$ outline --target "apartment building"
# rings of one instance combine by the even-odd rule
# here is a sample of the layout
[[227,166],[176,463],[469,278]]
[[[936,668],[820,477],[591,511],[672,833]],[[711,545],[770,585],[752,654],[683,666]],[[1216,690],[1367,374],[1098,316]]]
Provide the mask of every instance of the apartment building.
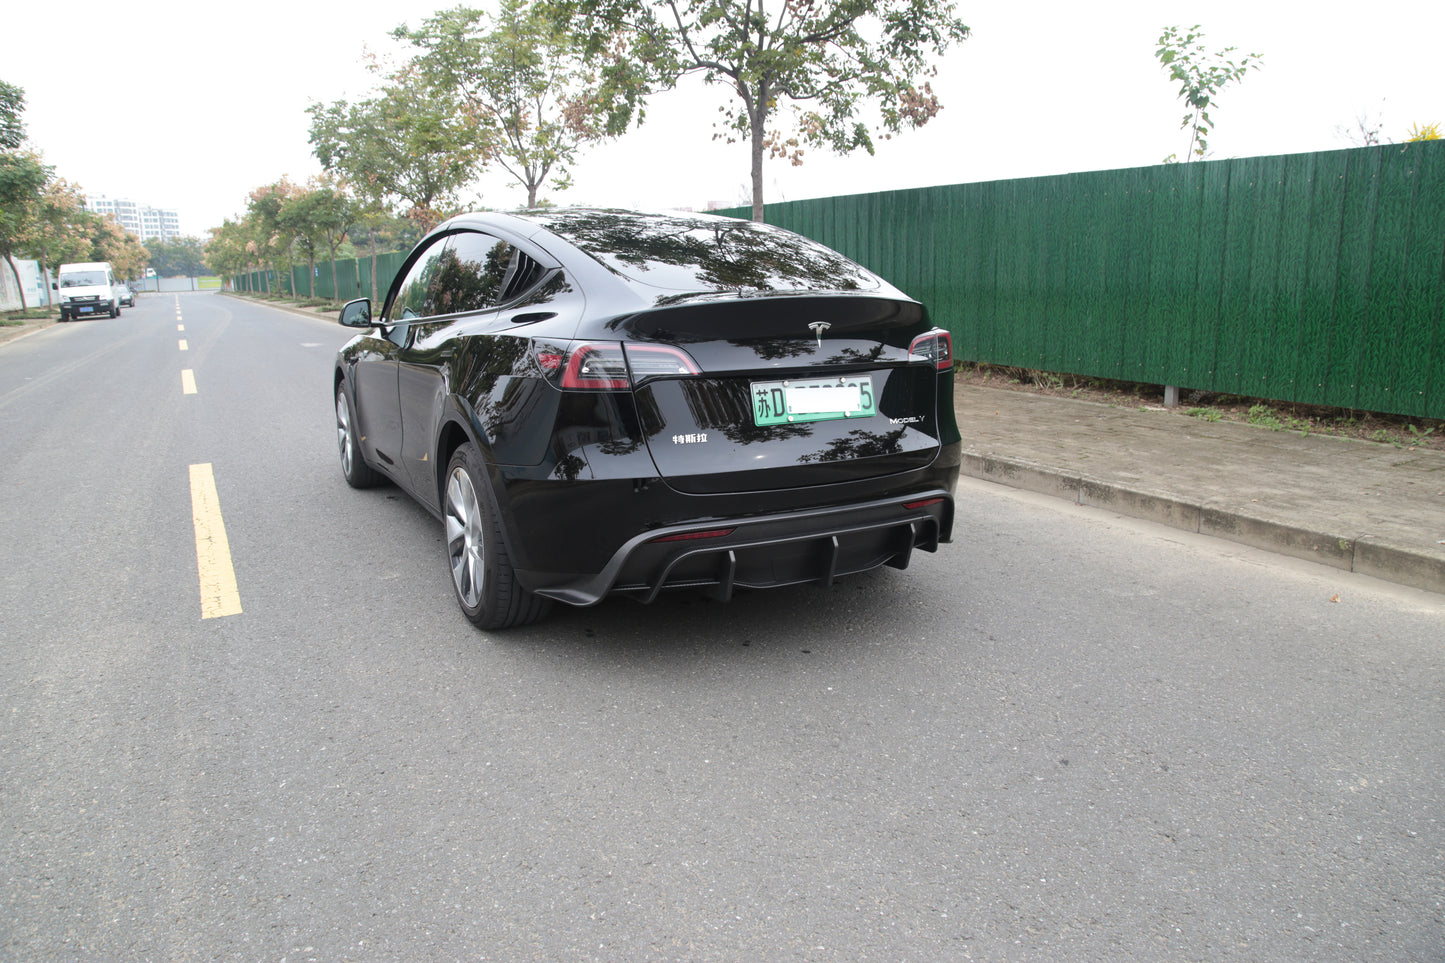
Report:
[[134,234],[143,241],[155,238],[168,242],[173,241],[181,235],[178,212],[155,208],[126,199],[112,199],[103,194],[86,195],[85,203],[87,210],[103,215],[111,215],[126,230]]

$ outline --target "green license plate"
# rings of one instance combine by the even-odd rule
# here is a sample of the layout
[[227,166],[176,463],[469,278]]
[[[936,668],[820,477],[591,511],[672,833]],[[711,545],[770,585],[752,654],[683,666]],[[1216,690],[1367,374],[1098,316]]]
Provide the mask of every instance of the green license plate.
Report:
[[755,424],[759,426],[869,417],[877,412],[871,376],[846,376],[827,379],[766,382],[755,382],[750,385]]

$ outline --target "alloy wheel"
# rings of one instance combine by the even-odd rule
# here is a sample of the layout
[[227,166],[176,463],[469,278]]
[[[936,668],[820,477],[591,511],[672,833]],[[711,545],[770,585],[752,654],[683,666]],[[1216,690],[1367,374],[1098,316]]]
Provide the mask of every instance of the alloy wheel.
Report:
[[338,441],[343,472],[350,477],[353,468],[354,448],[351,429],[349,407],[343,391],[338,391],[337,398],[337,425]]
[[446,495],[445,518],[449,560],[457,593],[466,607],[474,608],[480,603],[485,553],[481,523],[481,510],[477,495],[469,475],[461,466],[453,469],[448,481]]

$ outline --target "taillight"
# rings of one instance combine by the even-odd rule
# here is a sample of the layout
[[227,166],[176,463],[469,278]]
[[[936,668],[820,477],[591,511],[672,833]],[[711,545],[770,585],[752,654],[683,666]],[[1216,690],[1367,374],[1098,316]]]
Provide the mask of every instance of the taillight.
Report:
[[951,370],[953,363],[951,336],[945,329],[935,329],[914,339],[910,345],[910,360],[925,360],[931,362],[938,372]]
[[563,389],[601,391],[630,389],[635,382],[662,375],[695,374],[700,371],[690,357],[679,349],[663,345],[584,342],[580,341],[555,343],[540,341],[533,342],[533,355],[547,380]]
[[620,344],[603,345],[583,344],[573,347],[567,356],[561,380],[561,387],[565,389],[592,390],[614,390],[630,388],[631,384]]
[[664,345],[633,343],[628,343],[624,345],[628,365],[633,379],[640,381],[655,376],[681,374],[698,374],[699,370],[694,361],[680,349]]

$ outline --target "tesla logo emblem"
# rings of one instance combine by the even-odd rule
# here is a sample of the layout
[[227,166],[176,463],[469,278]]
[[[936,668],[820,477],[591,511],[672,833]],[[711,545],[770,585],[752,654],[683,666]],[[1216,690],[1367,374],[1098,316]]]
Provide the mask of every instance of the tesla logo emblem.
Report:
[[809,329],[814,332],[817,339],[818,346],[821,347],[823,334],[832,327],[830,323],[822,321],[815,321],[808,325]]

